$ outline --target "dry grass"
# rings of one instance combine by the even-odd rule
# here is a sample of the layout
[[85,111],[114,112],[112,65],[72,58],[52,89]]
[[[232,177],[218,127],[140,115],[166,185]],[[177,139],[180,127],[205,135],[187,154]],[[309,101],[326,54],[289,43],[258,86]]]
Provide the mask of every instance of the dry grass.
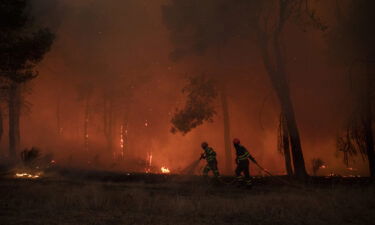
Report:
[[148,224],[152,225],[163,224],[278,224],[312,224],[316,225],[323,224],[372,224],[375,220],[375,190],[373,186],[359,187],[347,187],[323,188],[313,191],[296,190],[289,188],[282,188],[260,185],[251,190],[245,190],[229,186],[220,187],[207,185],[203,183],[189,184],[176,182],[149,184],[141,182],[127,183],[114,183],[47,180],[32,181],[22,180],[1,180],[0,185],[0,225],[23,224],[122,224]]

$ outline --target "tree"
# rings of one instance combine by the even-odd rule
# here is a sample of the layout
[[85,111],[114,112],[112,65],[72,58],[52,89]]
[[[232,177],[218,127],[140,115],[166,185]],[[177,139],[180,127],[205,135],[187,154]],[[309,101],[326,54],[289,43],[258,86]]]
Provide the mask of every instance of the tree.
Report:
[[[0,75],[7,81],[8,99],[9,121],[9,153],[11,158],[15,159],[17,154],[20,140],[20,129],[21,93],[21,89],[22,85],[35,78],[39,73],[33,68],[43,59],[44,54],[49,50],[55,36],[46,28],[40,28],[33,24],[30,13],[28,9],[29,0],[17,0],[13,1],[9,0],[2,0],[0,11],[5,12],[4,15],[9,16],[10,20],[6,19],[2,20],[0,38]],[[10,21],[5,23],[2,21]]]
[[183,109],[176,109],[176,110],[171,120],[172,125],[172,133],[180,132],[184,134],[188,133],[194,128],[206,122],[212,122],[212,118],[216,113],[213,103],[217,95],[217,91],[215,87],[215,83],[213,79],[208,78],[203,75],[199,75],[201,76],[190,77],[187,85],[183,88],[182,92],[187,94],[187,100],[185,105]]
[[[225,78],[230,74],[221,71],[224,58],[222,54],[222,50],[227,44],[238,32],[233,31],[239,27],[234,25],[235,20],[230,20],[222,21],[223,18],[228,19],[232,18],[233,7],[238,6],[226,0],[207,0],[203,1],[195,0],[174,0],[162,8],[164,23],[170,32],[170,39],[176,48],[171,54],[171,59],[177,61],[191,54],[201,55],[210,51],[215,53],[216,59],[216,66],[219,69],[210,69],[209,74],[215,79],[223,116],[225,153],[225,163],[226,171],[232,171],[232,159],[230,135],[230,117],[229,113]],[[201,102],[194,103],[188,102],[186,110],[193,110],[192,105],[196,105],[194,109],[201,112],[187,116],[188,111],[177,113],[174,118],[175,122],[181,123],[181,119],[188,119],[187,124],[194,121],[191,128],[201,124],[204,121],[211,121],[214,114],[212,109],[205,109]],[[192,97],[188,101],[194,100]],[[192,116],[197,116],[197,118],[192,118]],[[201,113],[207,113],[205,116]]]
[[375,2],[370,0],[350,0],[352,1],[342,2],[348,5],[341,4],[336,0],[336,9],[337,23],[333,27],[328,37],[329,42],[332,49],[339,57],[342,62],[350,66],[349,70],[351,73],[356,72],[356,78],[352,83],[355,106],[352,115],[349,119],[347,127],[343,135],[338,138],[337,146],[339,151],[343,152],[344,156],[344,162],[348,165],[350,157],[360,153],[364,158],[368,160],[369,166],[370,176],[375,178],[374,130],[373,132],[374,115],[373,104],[374,106],[375,82],[374,70],[375,60],[375,30],[372,24],[375,18],[373,11],[375,7]]
[[285,116],[282,114],[280,114],[279,124],[278,131],[278,151],[284,156],[285,160],[285,166],[288,176],[292,176],[293,174],[293,170],[291,157],[290,148],[290,142],[289,137],[290,137],[287,126]]
[[314,176],[316,176],[318,171],[319,171],[319,169],[324,167],[324,163],[325,164],[323,160],[319,158],[313,158],[312,161],[312,171]]
[[294,22],[304,27],[309,26],[324,30],[325,28],[316,16],[314,11],[310,10],[307,0],[272,0],[268,1],[258,0],[240,0],[236,1],[224,0],[207,0],[203,1],[193,0],[174,0],[170,4],[163,7],[164,20],[171,34],[171,40],[178,47],[172,56],[177,59],[191,52],[196,52],[201,53],[209,47],[213,46],[220,52],[221,47],[234,37],[239,37],[250,39],[256,43],[259,47],[264,65],[273,87],[280,103],[282,113],[285,117],[285,122],[288,132],[295,175],[301,179],[307,176],[299,133],[296,120],[288,83],[285,61],[283,33],[285,26],[290,22]]
[[89,153],[90,147],[90,143],[89,128],[91,120],[92,110],[93,87],[91,83],[83,83],[78,86],[77,91],[78,89],[78,100],[82,102],[83,102],[84,107],[83,128],[84,150]]
[[251,23],[250,27],[255,36],[256,41],[259,45],[264,64],[272,85],[275,91],[281,106],[282,113],[285,118],[285,124],[287,128],[291,150],[294,169],[294,174],[301,179],[307,176],[299,133],[294,110],[290,93],[290,89],[288,83],[285,56],[285,42],[283,38],[283,32],[288,22],[298,23],[304,30],[308,25],[321,30],[327,29],[316,16],[316,13],[309,8],[308,0],[274,0],[272,1],[252,1],[258,3],[252,7],[255,9],[254,15],[251,19]]

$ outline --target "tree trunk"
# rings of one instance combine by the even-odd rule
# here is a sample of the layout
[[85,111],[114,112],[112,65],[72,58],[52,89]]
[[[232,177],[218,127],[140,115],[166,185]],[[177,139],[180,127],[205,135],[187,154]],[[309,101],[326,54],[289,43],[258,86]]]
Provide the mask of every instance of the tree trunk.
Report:
[[12,160],[16,160],[17,156],[17,153],[19,149],[20,137],[20,131],[19,127],[20,125],[19,121],[20,115],[20,94],[19,85],[17,84],[11,84],[9,90],[8,111],[9,109],[9,155]]
[[61,99],[60,94],[57,99],[56,106],[56,112],[57,132],[58,136],[62,136],[63,132],[63,129],[61,125]]
[[113,101],[110,97],[109,99],[105,99],[104,105],[104,133],[107,143],[107,149],[109,153],[113,155],[114,151],[113,153]]
[[0,144],[3,136],[4,129],[3,126],[3,112],[1,106],[0,109]]
[[284,113],[289,134],[294,170],[296,177],[303,179],[307,176],[303,154],[300,139],[299,133],[297,125],[295,118],[294,110],[290,96],[289,89],[287,82],[284,58],[282,54],[280,44],[279,35],[275,34],[271,37],[273,38],[263,36],[260,40],[259,38],[264,63],[268,74],[270,78],[273,87],[276,93],[280,103],[282,112]]
[[369,69],[369,62],[367,62],[366,75],[367,76],[366,83],[365,109],[364,126],[365,132],[366,152],[369,164],[369,169],[370,175],[371,177],[375,177],[375,158],[374,147],[373,132],[372,125],[373,121],[372,108],[371,94],[372,88],[372,78]]
[[127,154],[128,144],[128,114],[129,113],[125,112],[123,118],[121,128],[121,156],[123,160],[125,158]]
[[226,92],[224,84],[223,86],[220,94],[222,109],[223,115],[224,135],[225,156],[225,168],[227,173],[231,173],[232,171],[232,156],[231,149],[230,130],[230,120],[228,106],[227,97]]
[[88,129],[89,129],[90,111],[90,99],[88,95],[85,100],[86,100],[85,104],[84,121],[84,148],[87,153],[89,150],[89,134]]
[[286,171],[288,176],[292,176],[293,174],[292,164],[290,152],[290,146],[289,133],[286,124],[285,114],[282,114],[280,119],[282,124],[282,128],[281,126],[282,132],[282,144],[283,152],[285,160],[285,165]]
[[289,133],[291,148],[292,155],[295,175],[299,178],[305,178],[307,175],[305,167],[305,164],[301,146],[299,133],[297,125],[295,119],[294,111],[290,98],[289,94],[285,94],[285,96],[284,97],[280,97],[280,101],[282,105],[282,107],[285,113],[286,120]]

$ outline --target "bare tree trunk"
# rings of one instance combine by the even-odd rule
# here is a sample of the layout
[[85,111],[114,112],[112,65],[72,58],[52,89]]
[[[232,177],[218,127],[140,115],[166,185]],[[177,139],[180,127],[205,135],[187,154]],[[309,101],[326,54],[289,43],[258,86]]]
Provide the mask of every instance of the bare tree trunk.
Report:
[[367,75],[366,84],[365,108],[364,125],[365,136],[366,148],[366,152],[369,164],[369,168],[370,174],[371,177],[375,177],[375,157],[374,148],[373,131],[372,127],[373,121],[373,114],[371,97],[372,87],[372,79],[369,69],[369,64],[367,61],[366,66],[367,66],[366,70],[366,77]]
[[276,93],[280,103],[282,112],[284,113],[289,134],[290,140],[291,149],[294,168],[294,172],[297,177],[303,179],[307,176],[303,154],[300,139],[299,133],[297,125],[295,118],[294,110],[290,96],[289,89],[287,82],[284,59],[281,50],[279,36],[278,34],[274,34],[272,38],[264,36],[259,39],[264,63],[271,81],[273,87]]
[[61,125],[61,99],[60,94],[57,99],[56,106],[56,112],[57,132],[58,136],[61,136],[63,133],[63,129]]
[[87,153],[89,150],[89,131],[90,109],[90,100],[89,96],[86,96],[85,108],[84,117],[84,148]]
[[[225,83],[226,81],[221,79],[219,82],[220,94],[220,99],[222,108],[223,118],[223,126],[224,128],[223,133],[225,152],[225,169],[228,174],[233,173],[232,164],[231,142],[230,131],[230,120],[227,95],[226,87]],[[224,45],[224,43],[219,43],[216,48],[217,52],[217,62],[219,66],[223,64],[222,51],[222,49]]]
[[282,113],[280,118],[281,122],[282,136],[282,148],[285,160],[285,165],[286,171],[288,176],[292,176],[293,174],[292,164],[290,152],[290,145],[289,134],[286,123],[285,115]]
[[228,106],[226,91],[225,85],[223,85],[222,88],[220,95],[223,115],[224,135],[225,156],[225,168],[227,173],[231,173],[232,171],[232,156],[231,149],[230,130],[230,120]]
[[16,160],[17,156],[17,152],[19,149],[20,137],[19,128],[20,122],[19,124],[20,110],[20,94],[19,85],[14,83],[10,85],[9,94],[8,106],[9,112],[9,156],[14,160]]
[[128,114],[126,111],[123,116],[123,118],[121,126],[121,134],[120,139],[121,137],[121,156],[123,160],[125,158],[127,154],[128,144]]
[[291,146],[291,150],[293,157],[293,162],[295,175],[300,178],[305,178],[307,175],[305,167],[304,159],[301,146],[299,133],[295,119],[293,106],[292,105],[289,94],[282,98],[281,103],[283,106],[285,114],[290,140]]
[[110,154],[113,154],[113,101],[110,97],[109,99],[105,99],[104,117],[104,133],[107,143],[107,149]]
[[3,112],[1,106],[0,109],[0,144],[3,136],[4,131],[3,122]]

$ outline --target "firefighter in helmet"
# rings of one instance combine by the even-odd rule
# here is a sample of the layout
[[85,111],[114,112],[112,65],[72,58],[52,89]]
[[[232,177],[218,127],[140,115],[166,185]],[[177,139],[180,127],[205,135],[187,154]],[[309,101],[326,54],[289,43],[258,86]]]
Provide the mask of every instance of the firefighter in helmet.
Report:
[[214,148],[209,147],[208,143],[207,142],[203,142],[201,145],[201,146],[204,151],[204,153],[202,153],[200,159],[206,159],[207,163],[203,170],[203,176],[207,177],[210,170],[213,172],[215,178],[219,178],[220,176],[217,166],[216,153],[213,149]]
[[[236,162],[237,166],[235,171],[237,180],[239,184],[241,184],[245,181],[246,186],[250,187],[252,186],[252,182],[249,171],[249,158],[252,162],[257,163],[255,159],[250,154],[246,148],[240,144],[240,140],[236,138],[233,141],[236,153]],[[243,173],[244,174],[244,178],[240,175]]]

